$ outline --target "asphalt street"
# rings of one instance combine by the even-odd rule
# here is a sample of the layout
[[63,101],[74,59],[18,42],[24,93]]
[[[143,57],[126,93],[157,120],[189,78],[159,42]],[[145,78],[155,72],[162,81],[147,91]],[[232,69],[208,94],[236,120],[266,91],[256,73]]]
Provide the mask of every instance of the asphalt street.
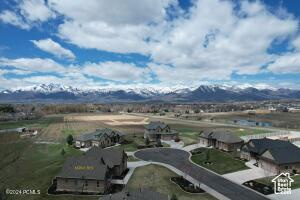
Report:
[[194,164],[189,161],[189,153],[185,151],[177,149],[165,148],[156,148],[154,149],[149,149],[141,150],[135,153],[135,156],[140,159],[147,161],[159,162],[164,163],[170,165],[187,174],[198,181],[203,183],[209,187],[222,194],[230,199],[235,200],[267,200],[268,198],[258,194],[255,192],[242,186],[232,182],[218,175],[198,166]]

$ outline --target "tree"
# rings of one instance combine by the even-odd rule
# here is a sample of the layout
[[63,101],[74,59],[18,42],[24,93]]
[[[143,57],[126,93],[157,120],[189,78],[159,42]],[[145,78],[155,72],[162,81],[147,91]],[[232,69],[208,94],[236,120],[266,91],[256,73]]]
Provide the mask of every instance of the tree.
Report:
[[64,156],[66,152],[65,153],[64,147],[61,151],[61,155]]
[[150,143],[150,141],[148,137],[146,137],[145,141],[145,145],[149,145]]
[[173,193],[170,200],[178,200],[178,196],[177,198],[176,194]]
[[163,146],[160,139],[158,139],[157,142],[156,146],[158,147],[162,147]]
[[67,137],[66,142],[67,140],[68,145],[72,145],[73,143],[74,138],[73,137],[70,133]]

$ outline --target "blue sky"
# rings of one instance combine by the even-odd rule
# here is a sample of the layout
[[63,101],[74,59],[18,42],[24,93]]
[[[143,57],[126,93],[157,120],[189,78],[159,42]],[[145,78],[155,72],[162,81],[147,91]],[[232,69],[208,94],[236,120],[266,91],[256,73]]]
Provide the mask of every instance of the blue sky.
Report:
[[235,0],[194,0],[190,1],[182,0],[128,0],[126,4],[121,0],[86,0],[2,0],[0,6],[0,89],[16,88],[40,84],[57,83],[82,88],[105,87],[128,87],[137,86],[141,87],[192,86],[208,84],[249,85],[259,87],[283,87],[300,89],[300,35],[299,31],[300,13],[300,2],[292,0],[239,1]]

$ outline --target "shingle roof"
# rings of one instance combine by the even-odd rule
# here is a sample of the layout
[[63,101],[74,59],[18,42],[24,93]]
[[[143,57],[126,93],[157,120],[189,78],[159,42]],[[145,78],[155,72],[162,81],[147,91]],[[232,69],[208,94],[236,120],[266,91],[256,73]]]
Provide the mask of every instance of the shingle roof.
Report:
[[112,137],[116,135],[123,136],[121,135],[125,135],[124,134],[118,131],[106,128],[102,129],[96,129],[96,131],[94,132],[83,134],[77,137],[76,136],[76,140],[83,141],[95,140],[99,140],[103,137]]
[[126,155],[123,149],[115,148],[102,149],[101,147],[93,147],[83,155],[79,156],[73,157],[68,158],[66,162],[65,162],[61,171],[56,177],[73,178],[82,178],[89,179],[104,180],[108,167],[112,168],[117,165],[121,165],[123,159]]
[[142,190],[137,190],[123,191],[115,194],[109,195],[102,197],[99,198],[99,200],[168,200],[168,196],[166,195],[161,194],[157,192],[155,192],[151,190],[145,189],[140,189]]
[[262,154],[267,151],[269,151],[275,160],[273,161],[277,164],[282,164],[295,163],[299,163],[300,161],[300,149],[296,146],[290,143],[292,145],[288,145],[280,147],[273,147],[265,150]]
[[231,132],[227,131],[223,132],[219,131],[214,131],[211,135],[212,138],[225,143],[238,143],[243,141],[242,139],[235,134]]
[[160,127],[162,129],[164,129],[167,125],[165,123],[158,121],[153,121],[151,122],[144,127],[149,130],[154,130]]
[[[281,148],[290,147],[291,145],[295,146],[293,144],[287,141],[279,140],[274,140],[266,138],[261,138],[263,139],[251,139],[248,143],[244,144],[248,147],[249,151],[256,153],[260,155],[262,153],[267,149],[276,148]],[[250,144],[251,143],[255,146],[251,146]]]
[[107,170],[107,166],[102,163],[101,164],[101,160],[96,158],[83,156],[79,156],[77,157],[72,157],[68,158],[66,162],[65,162],[61,171],[57,176],[57,177],[70,178],[79,178],[90,179],[101,180],[105,180],[105,178]]
[[87,156],[101,158],[103,158],[104,162],[110,166],[110,167],[116,165],[121,165],[124,156],[126,156],[124,150],[120,148],[111,148],[103,149],[99,147],[94,146],[88,151],[84,154]]
[[209,137],[213,132],[212,130],[204,130],[200,135],[200,137],[208,139]]
[[220,141],[226,143],[238,143],[243,141],[242,139],[235,134],[231,132],[227,131],[209,130],[204,130],[200,135],[200,137],[210,139],[208,138],[217,139],[215,140]]

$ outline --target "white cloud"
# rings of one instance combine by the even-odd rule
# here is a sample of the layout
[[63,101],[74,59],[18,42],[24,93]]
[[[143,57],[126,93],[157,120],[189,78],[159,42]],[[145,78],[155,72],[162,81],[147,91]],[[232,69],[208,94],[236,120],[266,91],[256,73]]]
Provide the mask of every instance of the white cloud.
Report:
[[50,10],[46,4],[45,0],[22,0],[18,6],[13,10],[15,11],[5,10],[0,13],[0,20],[4,23],[13,25],[19,27],[19,28],[29,30],[34,24],[44,22],[54,17],[55,19],[56,15],[51,9]]
[[28,21],[33,22],[37,21],[42,22],[46,21],[51,18],[55,17],[55,14],[49,9],[45,3],[45,0],[23,0],[19,7],[20,8],[20,12]]
[[50,59],[32,58],[22,58],[14,59],[0,58],[0,66],[7,66],[14,67],[21,70],[35,72],[56,72],[61,73],[65,71],[65,68],[61,65]]
[[83,66],[83,73],[88,75],[110,80],[114,81],[125,82],[146,82],[150,80],[151,79],[150,74],[150,70],[147,68],[138,67],[132,63],[112,62],[108,61],[110,62],[104,62],[96,64],[97,63],[88,63]]
[[105,0],[91,0],[87,1],[83,0],[68,0],[64,1],[54,0],[49,0],[49,6],[60,14],[64,15],[66,19],[64,23],[60,25],[58,30],[60,37],[61,37],[83,48],[94,48],[99,50],[103,50],[120,53],[140,53],[145,54],[149,53],[150,49],[147,39],[151,38],[152,39],[157,33],[156,29],[164,23],[166,16],[166,8],[173,4],[176,8],[177,2],[176,0],[142,0],[144,1],[129,0],[125,3],[121,0],[113,0],[109,1]]
[[49,38],[48,39],[38,40],[32,40],[36,47],[40,48],[42,50],[52,54],[60,58],[75,59],[75,55],[69,50],[64,48],[58,43]]
[[267,70],[278,74],[287,73],[300,73],[300,52],[296,53],[291,53],[280,56],[271,64],[267,67]]
[[10,24],[18,27],[22,29],[28,29],[31,27],[23,21],[22,17],[21,17],[17,15],[13,12],[8,10],[5,10],[0,13],[0,21],[1,21],[6,24]]

